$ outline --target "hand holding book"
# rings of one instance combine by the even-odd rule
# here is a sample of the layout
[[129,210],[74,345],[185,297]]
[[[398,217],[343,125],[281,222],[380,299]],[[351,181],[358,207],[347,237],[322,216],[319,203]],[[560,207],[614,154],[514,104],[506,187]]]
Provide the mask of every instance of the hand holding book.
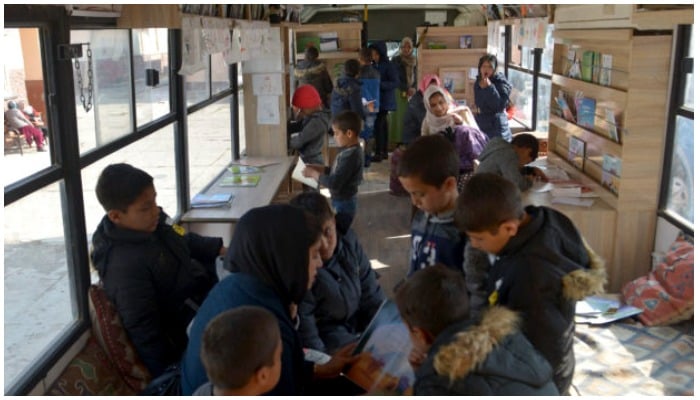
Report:
[[361,356],[352,354],[356,346],[356,343],[350,343],[344,346],[331,356],[331,359],[327,362],[323,364],[314,364],[314,377],[320,379],[333,378],[339,376],[346,368],[348,366],[356,361]]

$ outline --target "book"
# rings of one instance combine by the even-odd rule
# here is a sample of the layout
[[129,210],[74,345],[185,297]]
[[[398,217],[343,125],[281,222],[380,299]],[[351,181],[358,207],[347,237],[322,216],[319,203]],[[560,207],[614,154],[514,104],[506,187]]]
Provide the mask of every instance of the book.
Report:
[[583,169],[583,167],[585,156],[585,150],[586,142],[579,138],[575,136],[570,136],[569,138],[568,159],[573,165],[580,169]]
[[622,160],[615,156],[608,154],[603,154],[603,158],[602,167],[603,171],[610,173],[618,177],[622,176],[621,175],[621,168]]
[[612,55],[608,54],[603,54],[601,57],[601,65],[599,81],[600,85],[608,86],[612,86],[612,75],[613,59]]
[[191,204],[192,208],[208,208],[225,207],[230,206],[234,197],[232,193],[217,193],[211,194],[197,193],[192,199]]
[[588,97],[581,97],[577,102],[577,121],[578,125],[591,129],[594,128],[595,124],[596,99]]
[[568,121],[576,123],[575,117],[569,104],[569,99],[567,95],[561,90],[560,90],[558,95],[556,99],[555,98],[556,102],[559,107],[560,116]]
[[472,48],[472,36],[470,35],[463,35],[459,37],[459,48],[462,49],[468,49]]
[[595,83],[599,83],[600,74],[601,68],[601,53],[599,52],[594,52],[593,54],[592,75],[592,82]]
[[574,197],[585,198],[598,197],[598,196],[593,189],[587,186],[576,184],[569,185],[567,184],[554,184],[550,191],[552,196],[559,197]]
[[399,395],[408,395],[412,393],[412,387],[415,380],[414,372],[408,360],[412,345],[408,329],[401,319],[397,306],[393,301],[387,299],[382,304],[361,336],[353,353],[360,356],[345,374],[345,376],[370,394],[377,393]]
[[601,185],[605,187],[613,193],[617,195],[619,192],[619,178],[610,172],[602,171],[601,178]]
[[306,165],[300,157],[292,173],[291,177],[305,185],[309,186],[313,188],[318,188],[319,185],[317,181],[311,178],[303,176],[302,172]]
[[603,324],[640,314],[644,310],[629,305],[623,304],[618,300],[597,296],[590,296],[576,303],[575,320],[577,323],[598,324]]
[[552,204],[564,204],[583,207],[590,207],[594,204],[595,200],[592,198],[568,197],[553,197],[551,201]]
[[[574,76],[571,76],[572,70],[577,59],[576,50],[572,48],[570,49],[569,49],[567,53],[566,62],[564,66],[563,75],[574,78]],[[580,74],[579,72],[579,76],[580,78]]]
[[593,75],[593,68],[594,54],[595,52],[586,50],[588,51],[584,51],[581,60],[581,79],[585,81],[591,82]]
[[264,171],[262,167],[252,166],[246,165],[242,165],[234,164],[236,165],[232,165],[229,169],[233,174],[258,174]]
[[605,118],[608,136],[612,140],[619,143],[619,138],[615,113],[614,109],[610,108],[605,108]]
[[232,176],[226,176],[222,177],[219,183],[219,186],[224,187],[253,187],[257,186],[261,178],[260,175],[242,174],[236,174]]

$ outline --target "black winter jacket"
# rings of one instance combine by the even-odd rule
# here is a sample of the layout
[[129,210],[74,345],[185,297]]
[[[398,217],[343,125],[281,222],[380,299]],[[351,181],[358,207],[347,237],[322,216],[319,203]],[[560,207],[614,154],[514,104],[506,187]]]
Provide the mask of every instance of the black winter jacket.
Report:
[[134,345],[139,356],[154,377],[160,375],[167,366],[179,360],[187,344],[186,328],[195,313],[191,305],[199,306],[216,281],[214,264],[222,245],[222,238],[205,237],[192,233],[181,235],[170,225],[165,222],[167,216],[161,211],[160,220],[155,232],[148,233],[118,228],[107,217],[103,218],[92,238],[93,248],[91,259],[98,272],[109,300],[115,305],[127,333]]
[[512,136],[505,110],[509,102],[509,98],[512,86],[505,76],[500,71],[490,78],[492,84],[484,89],[479,86],[479,78],[474,82],[474,97],[478,112],[475,117],[480,129],[490,138],[501,137],[510,143]]
[[356,112],[360,117],[361,119],[364,118],[364,112],[362,102],[362,82],[357,78],[342,76],[337,81],[337,86],[333,89],[331,97],[331,116],[334,117],[343,111],[347,110]]
[[447,395],[480,396],[507,395],[512,396],[538,396],[559,394],[552,380],[552,368],[542,356],[533,347],[517,328],[518,320],[516,313],[503,307],[493,307],[486,311],[480,323],[473,320],[452,325],[439,334],[430,349],[427,358],[416,372],[416,380],[414,384],[414,395]]
[[333,81],[324,63],[317,60],[310,62],[306,60],[303,60],[296,64],[294,74],[297,80],[297,87],[305,84],[309,84],[315,87],[319,94],[326,109],[330,109],[330,97],[333,90]]
[[420,91],[416,91],[413,96],[409,99],[407,111],[405,112],[403,122],[402,141],[405,145],[409,145],[419,137],[421,136],[421,127],[426,114],[425,105],[423,99],[423,93]]

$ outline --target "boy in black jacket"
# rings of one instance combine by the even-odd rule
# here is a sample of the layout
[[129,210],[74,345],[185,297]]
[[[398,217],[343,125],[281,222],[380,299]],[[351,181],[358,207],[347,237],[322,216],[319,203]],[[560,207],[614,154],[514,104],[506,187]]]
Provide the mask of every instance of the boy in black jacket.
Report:
[[111,164],[103,170],[97,182],[96,194],[106,213],[93,235],[91,260],[97,270],[109,300],[115,305],[124,327],[139,356],[154,377],[160,375],[168,365],[179,361],[187,343],[186,328],[210,289],[216,283],[215,258],[226,253],[221,238],[205,237],[192,233],[184,233],[184,228],[166,223],[167,216],[157,204],[153,178],[147,173],[128,164]]
[[575,362],[573,348],[575,302],[595,293],[602,293],[607,277],[602,260],[590,249],[568,217],[551,208],[539,206],[528,206],[523,208],[519,189],[509,180],[493,173],[477,173],[467,183],[459,198],[455,220],[458,227],[468,235],[472,246],[487,253],[491,264],[484,283],[489,305],[503,305],[521,314],[523,319],[523,332],[550,363],[554,371],[554,380],[561,394],[567,394],[573,377]]

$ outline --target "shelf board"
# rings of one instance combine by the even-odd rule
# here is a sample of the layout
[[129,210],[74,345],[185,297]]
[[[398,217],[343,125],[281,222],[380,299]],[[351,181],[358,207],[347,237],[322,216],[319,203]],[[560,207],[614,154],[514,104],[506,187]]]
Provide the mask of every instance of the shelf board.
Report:
[[485,48],[472,48],[468,49],[419,49],[419,54],[426,56],[430,55],[433,56],[451,56],[455,55],[459,56],[478,55],[480,56],[484,54],[486,50]]
[[296,33],[319,33],[326,32],[343,31],[347,30],[352,31],[357,31],[358,35],[362,28],[362,23],[358,22],[349,22],[347,23],[333,23],[311,24],[306,25],[302,24],[293,28]]
[[[327,52],[320,52],[318,60],[331,59],[336,59],[341,58],[350,59],[357,58],[359,54],[359,50],[357,51],[349,51]],[[304,53],[296,53],[296,60],[304,60]]]
[[582,139],[586,142],[594,145],[598,148],[605,149],[605,152],[620,157],[622,156],[622,145],[600,134],[570,122],[554,114],[550,114],[550,124],[555,126],[560,129],[570,133]]
[[621,108],[624,109],[627,103],[627,92],[613,87],[606,86],[602,86],[598,84],[577,79],[570,78],[557,74],[552,74],[552,83],[565,88],[565,91],[573,95],[576,91],[580,91],[587,97],[595,98],[597,102],[606,101],[611,101]]

